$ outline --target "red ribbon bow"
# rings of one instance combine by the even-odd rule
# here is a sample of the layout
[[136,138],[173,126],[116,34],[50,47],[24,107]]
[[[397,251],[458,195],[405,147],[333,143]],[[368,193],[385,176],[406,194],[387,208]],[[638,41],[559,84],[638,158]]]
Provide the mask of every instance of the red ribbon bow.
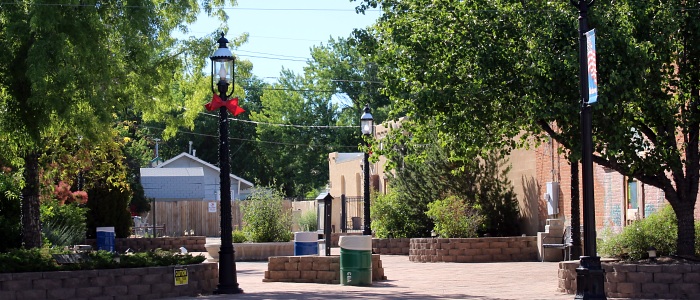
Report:
[[228,101],[223,101],[218,95],[214,94],[211,102],[206,104],[205,107],[208,111],[212,111],[218,109],[223,106],[227,108],[229,112],[236,116],[246,111],[238,105],[238,98],[234,98]]

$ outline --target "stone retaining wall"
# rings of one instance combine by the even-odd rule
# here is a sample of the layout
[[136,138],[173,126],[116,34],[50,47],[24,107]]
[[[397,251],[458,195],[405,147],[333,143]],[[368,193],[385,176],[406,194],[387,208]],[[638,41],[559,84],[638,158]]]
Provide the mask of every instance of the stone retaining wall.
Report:
[[[278,257],[270,257],[268,264],[268,271],[265,271],[263,282],[288,282],[311,283],[336,284],[340,283],[340,256],[280,256]],[[383,267],[381,262],[380,255],[373,254],[372,257],[372,281],[379,281],[386,280]]]
[[177,266],[188,270],[188,284],[175,286],[174,281],[174,266],[160,267],[108,269],[96,270],[42,272],[12,273],[0,273],[0,299],[9,300],[69,299],[73,300],[92,299],[130,300],[135,299],[154,299],[187,296],[193,296],[210,293],[215,289],[218,282],[218,264],[205,263],[201,264]]
[[[293,242],[271,242],[269,243],[233,243],[234,251],[235,251],[234,256],[235,261],[267,261],[269,257],[276,256],[289,256],[294,255],[294,246]],[[215,244],[206,244],[205,246],[206,250],[211,257],[210,261],[218,262],[219,258],[220,243]]]
[[537,261],[538,257],[537,242],[537,237],[488,237],[484,238],[414,238],[410,240],[409,260],[413,262],[450,262],[471,263],[494,262]]
[[[631,264],[602,262],[602,266],[605,272],[605,292],[607,297],[614,298],[671,299],[700,299],[700,264]],[[567,261],[559,263],[559,282],[558,291],[570,294],[575,294],[577,289],[576,276],[576,269],[579,265],[579,261]]]
[[[115,238],[115,250],[118,252],[123,252],[130,248],[137,252],[142,252],[159,248],[165,250],[179,250],[179,248],[183,246],[190,252],[206,252],[205,246],[206,238],[205,236],[185,236],[181,237],[170,237],[148,238]],[[84,242],[89,245],[92,245],[93,249],[96,249],[96,239],[88,239]]]
[[411,238],[390,238],[386,239],[374,238],[372,241],[372,249],[373,253],[377,254],[396,255],[409,255],[410,243]]

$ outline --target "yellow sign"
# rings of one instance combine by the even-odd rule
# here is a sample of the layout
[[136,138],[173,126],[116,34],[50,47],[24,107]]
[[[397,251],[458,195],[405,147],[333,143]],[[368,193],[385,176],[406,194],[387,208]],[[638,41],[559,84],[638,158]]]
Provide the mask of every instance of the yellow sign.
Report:
[[176,269],[178,268],[174,269],[174,282],[175,286],[182,285],[187,285],[188,283],[188,273],[187,269]]

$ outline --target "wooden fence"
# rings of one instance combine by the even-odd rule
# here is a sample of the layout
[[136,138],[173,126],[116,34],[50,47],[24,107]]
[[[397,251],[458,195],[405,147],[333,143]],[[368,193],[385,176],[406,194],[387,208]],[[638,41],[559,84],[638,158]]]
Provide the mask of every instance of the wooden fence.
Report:
[[[220,211],[221,207],[219,201],[212,201],[217,204],[216,212],[209,212],[208,206],[210,201],[156,201],[155,206],[144,220],[149,224],[153,224],[153,216],[155,212],[156,225],[164,225],[164,234],[172,237],[184,236],[187,229],[187,235],[194,235],[214,237],[220,237]],[[234,230],[243,226],[242,217],[242,213],[240,207],[241,201],[232,201],[232,226]],[[291,211],[292,206],[290,201],[284,199],[283,203],[284,207],[287,211]]]

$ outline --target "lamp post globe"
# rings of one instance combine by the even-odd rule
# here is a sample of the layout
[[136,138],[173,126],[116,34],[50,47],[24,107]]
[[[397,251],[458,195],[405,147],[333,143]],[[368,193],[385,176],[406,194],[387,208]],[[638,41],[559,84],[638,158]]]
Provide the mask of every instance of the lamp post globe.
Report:
[[[219,156],[220,178],[220,214],[221,244],[219,254],[219,283],[214,293],[217,294],[235,294],[244,292],[239,287],[237,281],[236,269],[232,239],[231,195],[230,172],[230,165],[228,131],[228,115],[226,106],[219,107]],[[228,41],[222,32],[220,39],[216,42],[220,45],[210,58],[211,60],[211,87],[214,94],[218,94],[222,101],[226,103],[233,92],[233,87],[228,94],[228,87],[234,83],[233,76],[234,56],[227,46]],[[214,88],[214,78],[217,77],[216,90]]]
[[[364,152],[364,166],[363,164],[364,178],[363,213],[363,235],[371,235],[370,202],[370,195],[369,178],[370,174],[369,169],[369,150]],[[365,104],[364,111],[360,119],[361,131],[366,138],[371,137],[373,130],[373,118],[371,114],[369,104]]]

